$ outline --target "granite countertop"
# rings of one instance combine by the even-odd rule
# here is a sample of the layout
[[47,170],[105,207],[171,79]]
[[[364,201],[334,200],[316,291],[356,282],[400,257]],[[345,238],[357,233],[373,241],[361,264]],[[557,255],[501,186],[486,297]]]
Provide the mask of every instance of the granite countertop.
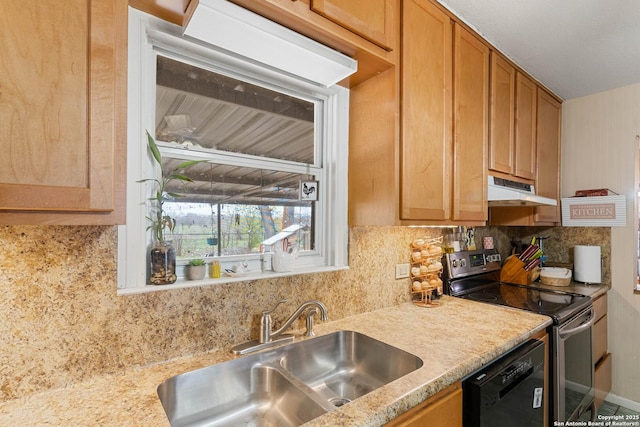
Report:
[[[550,318],[524,311],[444,296],[437,308],[422,308],[409,303],[315,325],[317,336],[339,330],[357,331],[419,356],[425,362],[421,368],[344,406],[305,424],[310,427],[334,425],[380,426],[471,373],[547,327],[551,322]],[[225,349],[169,361],[154,365],[129,369],[121,374],[97,377],[65,388],[36,393],[25,398],[0,403],[0,425],[43,426],[91,426],[100,425],[123,426],[169,426],[168,421],[156,393],[157,385],[171,376],[235,358],[229,350]]]

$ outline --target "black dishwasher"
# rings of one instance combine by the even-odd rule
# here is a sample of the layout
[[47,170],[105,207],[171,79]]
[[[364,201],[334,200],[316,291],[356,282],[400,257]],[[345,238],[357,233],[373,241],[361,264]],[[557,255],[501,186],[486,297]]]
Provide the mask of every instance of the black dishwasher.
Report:
[[526,427],[543,426],[546,416],[544,399],[545,375],[545,349],[543,341],[531,340],[473,374],[463,382],[463,427]]

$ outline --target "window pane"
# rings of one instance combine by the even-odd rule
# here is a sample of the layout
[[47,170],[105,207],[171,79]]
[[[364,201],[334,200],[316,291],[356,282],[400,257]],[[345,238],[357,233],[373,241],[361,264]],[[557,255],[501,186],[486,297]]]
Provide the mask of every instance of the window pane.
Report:
[[[300,181],[313,181],[315,176],[281,171],[206,163],[197,163],[180,172],[194,181],[186,183],[178,180],[170,181],[166,192],[179,195],[173,200],[164,204],[164,210],[178,222],[172,236],[179,258],[185,258],[259,253],[263,241],[291,225],[301,225],[302,229],[291,238],[301,251],[314,249],[314,215],[316,202],[299,201]],[[184,161],[165,157],[163,163],[165,171],[172,171]]]
[[156,138],[161,141],[195,144],[205,148],[292,161],[308,164],[315,164],[314,137],[314,103],[232,78],[164,57],[159,55],[157,65],[156,110]]

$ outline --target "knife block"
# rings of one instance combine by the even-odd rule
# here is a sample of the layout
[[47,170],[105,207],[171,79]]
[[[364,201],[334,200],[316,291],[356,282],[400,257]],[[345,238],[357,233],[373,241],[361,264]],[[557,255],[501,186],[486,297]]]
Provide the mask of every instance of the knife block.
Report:
[[531,284],[537,277],[537,268],[527,272],[524,268],[525,264],[516,255],[510,255],[505,261],[502,266],[500,274],[500,281],[503,282],[527,285]]

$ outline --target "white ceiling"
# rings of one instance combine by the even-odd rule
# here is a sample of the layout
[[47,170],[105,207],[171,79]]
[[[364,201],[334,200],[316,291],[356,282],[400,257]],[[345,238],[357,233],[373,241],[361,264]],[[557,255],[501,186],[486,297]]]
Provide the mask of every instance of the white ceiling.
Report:
[[640,1],[635,0],[438,0],[513,61],[559,96],[566,100],[640,82]]

